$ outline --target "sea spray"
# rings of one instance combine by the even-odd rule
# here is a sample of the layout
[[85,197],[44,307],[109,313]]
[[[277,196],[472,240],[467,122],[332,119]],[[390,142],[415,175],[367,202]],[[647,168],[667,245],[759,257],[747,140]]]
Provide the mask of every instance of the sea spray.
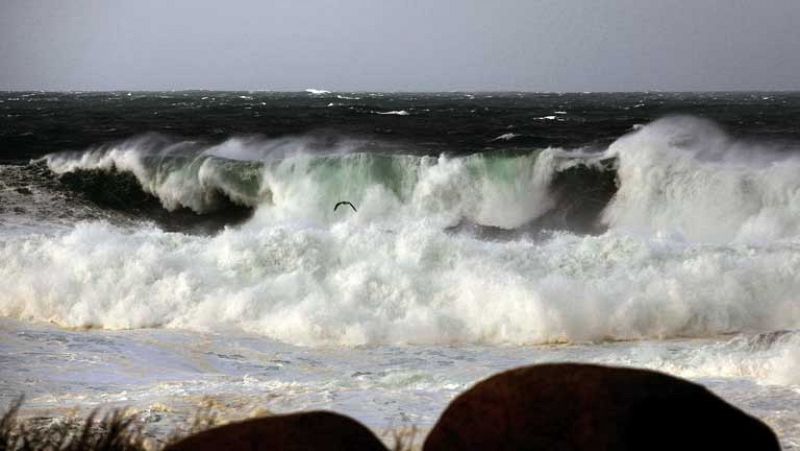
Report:
[[609,147],[608,153],[619,159],[618,175],[620,188],[604,213],[604,221],[614,229],[649,235],[667,234],[691,240],[721,243],[736,241],[765,243],[784,238],[797,238],[800,233],[800,158],[796,153],[767,146],[734,140],[710,121],[689,117],[673,117],[659,120],[619,139]]

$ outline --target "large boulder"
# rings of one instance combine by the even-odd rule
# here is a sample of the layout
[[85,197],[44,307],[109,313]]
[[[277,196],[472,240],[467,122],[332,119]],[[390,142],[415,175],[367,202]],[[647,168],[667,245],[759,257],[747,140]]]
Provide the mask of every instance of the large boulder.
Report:
[[455,399],[448,407],[428,436],[424,445],[424,451],[457,450],[557,450],[561,451],[642,450],[748,450],[767,451],[780,449],[776,436],[766,425],[727,403],[700,385],[653,371],[582,364],[545,364],[519,368],[501,373],[479,383]]
[[221,450],[236,451],[265,451],[270,450],[293,451],[308,450],[331,451],[345,450],[386,451],[386,447],[369,429],[353,419],[333,412],[314,411],[301,413],[265,417],[234,423],[204,431],[186,438],[165,448],[165,451],[217,451]]

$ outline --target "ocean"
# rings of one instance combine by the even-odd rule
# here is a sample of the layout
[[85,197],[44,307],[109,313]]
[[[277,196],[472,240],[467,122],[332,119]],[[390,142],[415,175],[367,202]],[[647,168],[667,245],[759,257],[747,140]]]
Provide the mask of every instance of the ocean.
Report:
[[58,416],[102,406],[135,408],[155,435],[163,435],[204,407],[231,419],[264,412],[328,409],[351,415],[379,433],[404,428],[429,429],[452,398],[481,379],[504,369],[540,362],[572,361],[650,368],[695,381],[772,426],[788,451],[800,445],[800,93],[348,93],[311,90],[297,93],[184,91],[176,92],[3,92],[0,102],[0,408],[24,393],[26,415]]

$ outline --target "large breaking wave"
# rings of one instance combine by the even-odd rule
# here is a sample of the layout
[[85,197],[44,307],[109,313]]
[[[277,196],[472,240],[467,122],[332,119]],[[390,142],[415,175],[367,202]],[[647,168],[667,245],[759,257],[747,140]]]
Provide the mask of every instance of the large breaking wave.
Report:
[[[662,119],[624,136],[600,153],[546,149],[518,155],[420,156],[367,152],[347,141],[323,152],[309,150],[305,141],[232,140],[213,147],[147,137],[79,154],[58,154],[46,158],[50,169],[61,174],[92,171],[129,173],[168,210],[185,207],[204,214],[230,202],[253,208],[254,215],[244,223],[210,236],[169,233],[150,225],[132,230],[104,222],[82,222],[66,233],[2,239],[0,313],[13,317],[50,321],[66,326],[115,328],[170,327],[216,330],[235,327],[296,344],[527,343],[713,335],[733,332],[796,329],[800,323],[800,240],[800,159],[794,153],[736,141],[707,121],[686,117]],[[332,210],[337,200],[351,200],[359,212]]]
[[[199,214],[207,214],[233,203],[255,209],[275,220],[313,221],[326,224],[348,218],[332,211],[332,205],[345,198],[359,205],[358,220],[427,219],[444,227],[465,223],[508,229],[521,228],[555,209],[561,214],[592,202],[604,204],[614,192],[613,172],[608,161],[594,156],[584,158],[557,148],[515,155],[478,154],[462,157],[404,155],[361,151],[358,143],[346,142],[332,148],[311,150],[306,139],[271,141],[230,140],[213,147],[184,142],[175,143],[158,136],[148,136],[81,153],[54,154],[45,158],[48,166],[55,173],[83,178],[112,177],[116,183],[129,183],[121,175],[132,174],[144,191],[157,197],[166,210],[187,208]],[[597,172],[606,186],[588,186],[598,175],[583,180],[575,174],[577,165],[586,173]],[[98,184],[70,183],[81,188]]]

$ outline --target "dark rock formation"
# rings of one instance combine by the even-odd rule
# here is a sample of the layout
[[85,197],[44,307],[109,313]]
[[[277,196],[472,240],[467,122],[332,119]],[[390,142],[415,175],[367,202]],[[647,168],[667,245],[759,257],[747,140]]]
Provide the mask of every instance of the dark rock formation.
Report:
[[424,447],[424,451],[457,450],[536,450],[591,451],[614,450],[750,450],[767,451],[780,449],[776,436],[767,426],[717,397],[702,386],[663,374],[651,371],[580,364],[548,364],[520,368],[501,373],[479,383],[455,399],[448,407],[427,438]]
[[386,451],[386,447],[381,442],[369,429],[351,418],[331,412],[317,411],[259,418],[231,424],[215,428],[193,435],[165,448],[165,451],[215,451],[222,450],[235,451],[278,450],[285,451],[318,450],[322,451],[355,450]]

